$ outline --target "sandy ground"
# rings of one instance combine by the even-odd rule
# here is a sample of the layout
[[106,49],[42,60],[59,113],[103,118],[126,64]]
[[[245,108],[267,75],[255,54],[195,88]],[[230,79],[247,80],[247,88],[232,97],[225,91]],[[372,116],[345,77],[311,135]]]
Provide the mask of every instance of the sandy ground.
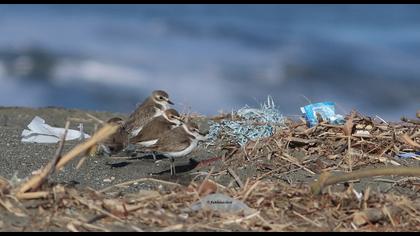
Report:
[[[120,183],[146,177],[151,177],[176,182],[187,185],[198,171],[208,171],[210,167],[196,168],[197,162],[222,155],[215,147],[206,147],[202,143],[191,154],[176,160],[177,176],[171,177],[169,173],[169,159],[158,157],[161,161],[156,164],[150,156],[145,156],[122,153],[112,157],[99,156],[87,158],[80,168],[76,169],[79,158],[73,161],[60,172],[53,175],[50,182],[70,184],[79,187],[88,187],[98,190]],[[35,109],[31,108],[3,107],[0,111],[0,164],[0,176],[11,179],[15,173],[19,179],[29,176],[34,171],[39,169],[51,160],[59,144],[40,144],[24,143],[20,142],[22,131],[36,115],[42,117],[49,125],[57,127],[64,127],[67,118],[76,118],[89,120],[88,113],[100,119],[105,120],[115,116],[124,118],[128,114],[122,114],[106,112],[88,111],[52,107]],[[367,185],[371,185],[375,190],[384,191],[391,189],[401,193],[412,193],[409,189],[397,188],[392,188],[392,182],[374,180],[367,178],[355,183],[355,188],[361,190],[365,189]],[[281,176],[281,180],[289,183],[310,182],[319,176],[311,176],[303,169]],[[243,180],[256,174],[257,170],[253,165],[234,167],[237,174]],[[136,191],[136,189],[147,189],[157,187],[143,183],[132,185],[126,191]],[[397,161],[406,166],[420,166],[418,160],[406,160],[400,159]],[[84,122],[85,132],[91,134],[94,129],[94,121]],[[233,179],[228,175],[222,175],[216,180],[226,185]],[[81,141],[67,141],[65,145],[64,153],[69,150]],[[205,119],[196,120],[202,130],[209,129]],[[72,122],[70,128],[77,129],[79,123]],[[221,161],[212,164],[217,168]],[[294,155],[299,158],[298,154]]]
[[[122,183],[147,177],[188,185],[195,176],[203,172],[208,172],[210,168],[215,167],[215,172],[228,167],[222,165],[221,161],[217,161],[208,166],[203,167],[197,166],[200,161],[215,157],[220,157],[223,153],[215,146],[208,146],[204,144],[200,144],[197,149],[187,156],[176,160],[177,176],[171,177],[169,171],[169,160],[163,157],[157,165],[150,156],[132,155],[121,153],[111,157],[102,156],[88,157],[79,169],[75,169],[80,157],[66,165],[63,171],[55,173],[49,179],[49,183],[59,183],[85,189],[86,187],[99,190]],[[57,127],[64,127],[67,118],[76,118],[85,121],[72,122],[70,128],[76,130],[79,123],[83,122],[86,133],[92,134],[94,127],[94,122],[89,118],[88,113],[102,120],[117,116],[124,118],[128,114],[121,114],[105,112],[89,111],[51,107],[38,109],[15,107],[0,107],[0,176],[10,180],[15,176],[22,178],[28,177],[34,171],[38,170],[50,161],[56,151],[58,144],[34,144],[21,142],[21,133],[35,116],[39,116],[45,120],[47,124]],[[394,193],[407,196],[415,199],[419,197],[419,191],[414,189],[414,185],[395,185],[396,181],[402,177],[387,176],[382,178],[364,178],[354,183],[354,188],[360,192],[370,186],[373,191],[385,193]],[[317,164],[315,162],[308,165],[312,170],[317,171],[316,175],[311,175],[302,169],[290,172],[286,170],[275,175],[266,177],[270,179],[294,185],[302,183],[306,184],[311,182],[319,177]],[[269,170],[260,170],[255,164],[270,165],[270,160],[266,158],[258,158],[257,162],[249,165],[238,161],[231,162],[230,166],[244,183],[249,178],[262,175]],[[130,184],[128,188],[121,189],[118,194],[156,189],[160,185],[151,181],[139,181],[138,183]],[[9,229],[13,231],[27,227],[32,224],[29,218],[18,218],[7,212],[1,212],[0,217],[11,222],[14,228]],[[225,186],[235,184],[235,180],[228,174],[222,174],[213,177],[216,182]],[[420,166],[419,160],[395,159],[403,166]],[[203,132],[208,128],[207,117],[196,120]],[[65,143],[64,153],[71,149],[82,141],[69,141]],[[333,187],[334,190],[341,191],[345,190],[345,185],[340,184]],[[296,159],[303,158],[298,152],[290,152]],[[68,229],[56,228],[48,228],[48,231],[65,231]],[[113,231],[125,231],[125,228],[113,228]],[[378,163],[368,167],[382,166],[385,164]],[[32,220],[36,220],[35,216]]]
[[[91,119],[85,114],[88,113],[100,119],[105,120],[115,116],[124,117],[127,115],[105,112],[73,110],[53,107],[36,109],[26,108],[9,107],[7,108],[0,108],[0,163],[0,176],[11,179],[15,173],[19,179],[29,176],[34,171],[40,168],[50,161],[56,151],[58,144],[44,144],[22,143],[21,138],[22,131],[30,122],[35,116],[39,116],[45,120],[47,124],[56,127],[64,127],[67,118]],[[195,161],[199,161],[214,156],[212,153],[205,151],[203,147],[199,146],[192,154],[176,160],[176,169],[178,173],[175,177],[171,177],[169,173],[169,159],[158,157],[161,161],[155,164],[151,156],[130,156],[124,153],[111,157],[100,156],[87,158],[80,168],[76,170],[76,165],[80,159],[74,160],[60,172],[53,175],[51,179],[53,182],[70,184],[82,187],[87,186],[97,190],[119,183],[131,180],[146,177],[150,177],[153,173],[153,177],[187,184],[194,176],[190,173],[199,170],[192,170],[195,166]],[[94,122],[84,122],[85,132],[91,134],[94,129]],[[65,143],[64,153],[79,143],[81,141],[69,141]],[[77,126],[78,122],[72,122],[69,128],[78,130]],[[148,188],[149,186],[140,183],[139,185],[132,185],[137,188]]]

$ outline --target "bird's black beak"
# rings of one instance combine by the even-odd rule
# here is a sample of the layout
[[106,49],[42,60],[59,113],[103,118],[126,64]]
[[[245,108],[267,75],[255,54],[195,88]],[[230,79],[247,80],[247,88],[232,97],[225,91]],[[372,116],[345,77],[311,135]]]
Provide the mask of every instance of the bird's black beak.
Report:
[[168,100],[167,101],[168,103],[172,105],[174,105],[174,103],[172,101]]

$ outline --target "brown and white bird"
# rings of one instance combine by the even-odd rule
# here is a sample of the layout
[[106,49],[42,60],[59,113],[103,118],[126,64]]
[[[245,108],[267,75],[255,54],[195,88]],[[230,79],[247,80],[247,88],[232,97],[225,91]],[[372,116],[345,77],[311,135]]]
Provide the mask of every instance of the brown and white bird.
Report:
[[105,123],[111,124],[119,126],[118,130],[112,135],[106,139],[101,143],[100,147],[106,154],[110,155],[118,152],[124,149],[128,143],[127,142],[127,136],[128,136],[127,132],[123,129],[124,120],[118,117],[114,117],[110,119]]
[[156,143],[160,137],[170,130],[182,124],[182,118],[178,112],[174,109],[169,109],[164,111],[162,115],[154,118],[148,123],[144,125],[140,132],[134,137],[130,139],[129,143],[141,147],[148,147]]
[[206,139],[205,134],[200,133],[198,126],[193,122],[188,122],[165,133],[162,137],[158,139],[156,143],[144,149],[147,151],[155,152],[167,157],[171,158],[171,175],[175,174],[174,158],[181,157],[187,155],[193,151],[197,147],[198,142]]
[[150,96],[139,106],[136,109],[130,116],[127,120],[124,125],[124,129],[128,132],[130,137],[133,137],[137,135],[143,127],[145,125],[149,122],[155,117],[162,115],[165,110],[169,109],[169,106],[175,104],[169,100],[169,95],[165,91],[157,90],[152,92],[151,96]]

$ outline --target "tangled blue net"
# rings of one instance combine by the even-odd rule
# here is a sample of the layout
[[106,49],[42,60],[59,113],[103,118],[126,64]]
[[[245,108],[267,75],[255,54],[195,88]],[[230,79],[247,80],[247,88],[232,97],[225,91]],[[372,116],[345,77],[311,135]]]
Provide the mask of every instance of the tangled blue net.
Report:
[[262,104],[260,108],[251,108],[247,105],[237,111],[236,114],[240,119],[236,121],[226,119],[219,122],[210,121],[209,140],[210,142],[214,142],[219,136],[222,131],[224,135],[232,139],[241,146],[245,145],[249,140],[255,141],[261,138],[268,137],[274,134],[275,130],[275,125],[279,127],[284,126],[285,119],[277,109],[271,96],[268,95],[267,102]]

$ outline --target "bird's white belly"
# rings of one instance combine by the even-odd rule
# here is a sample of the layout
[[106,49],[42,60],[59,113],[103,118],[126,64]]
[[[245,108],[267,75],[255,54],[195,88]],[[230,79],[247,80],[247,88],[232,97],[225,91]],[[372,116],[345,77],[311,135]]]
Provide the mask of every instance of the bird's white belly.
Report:
[[137,128],[133,130],[132,129],[131,136],[133,137],[137,136],[140,131],[141,131],[143,127],[139,127]]
[[197,141],[195,139],[190,145],[189,147],[184,150],[177,152],[168,152],[164,154],[166,156],[175,158],[178,157],[184,156],[190,153],[197,145]]
[[148,147],[151,146],[157,142],[158,140],[159,139],[156,139],[147,141],[139,142],[139,146],[140,145],[144,147]]

